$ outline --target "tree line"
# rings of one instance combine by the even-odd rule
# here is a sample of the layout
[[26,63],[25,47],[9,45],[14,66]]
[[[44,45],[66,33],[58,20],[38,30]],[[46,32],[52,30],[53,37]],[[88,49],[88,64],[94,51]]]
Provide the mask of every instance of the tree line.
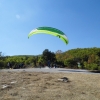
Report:
[[[69,50],[65,52],[63,52],[60,50],[59,50],[55,53],[50,51],[47,49],[44,50],[41,55],[34,56],[32,55],[26,55],[20,56],[22,55],[16,56],[4,56],[0,55],[0,68],[8,68],[7,65],[9,63],[10,63],[12,68],[20,68],[33,67],[37,67],[41,66],[43,67],[48,65],[47,61],[50,60],[51,64],[50,66],[53,67],[56,63],[57,67],[72,68],[88,69],[89,70],[100,70],[100,48],[93,47],[95,48],[78,48]],[[80,64],[80,66],[77,65]]]

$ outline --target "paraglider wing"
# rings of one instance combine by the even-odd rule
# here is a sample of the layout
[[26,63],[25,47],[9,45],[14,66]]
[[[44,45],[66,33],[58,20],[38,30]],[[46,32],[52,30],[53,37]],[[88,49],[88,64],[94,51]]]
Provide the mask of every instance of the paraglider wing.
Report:
[[33,30],[28,34],[28,38],[30,38],[32,35],[37,34],[43,33],[52,35],[58,37],[62,40],[67,44],[68,44],[68,40],[66,35],[61,31],[55,28],[49,27],[39,27]]

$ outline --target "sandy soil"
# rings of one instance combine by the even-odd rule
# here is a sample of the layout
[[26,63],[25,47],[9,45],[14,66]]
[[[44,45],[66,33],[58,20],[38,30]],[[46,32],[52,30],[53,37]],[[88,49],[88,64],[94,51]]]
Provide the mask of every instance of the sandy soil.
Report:
[[[58,73],[40,72],[24,72],[26,71],[20,72],[13,72],[7,71],[9,72],[0,72],[0,100],[100,100],[100,74],[95,74],[77,73]],[[67,77],[69,81],[70,82],[64,82],[58,81],[59,78],[63,78],[61,77]],[[3,88],[3,85],[8,85],[8,87],[7,88]]]

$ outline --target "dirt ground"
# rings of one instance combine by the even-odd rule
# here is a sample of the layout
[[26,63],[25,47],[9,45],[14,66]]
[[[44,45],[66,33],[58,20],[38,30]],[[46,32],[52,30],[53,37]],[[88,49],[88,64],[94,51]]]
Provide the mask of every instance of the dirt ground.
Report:
[[[9,72],[0,72],[0,100],[100,100],[100,74],[95,74],[77,73],[57,73],[39,72],[24,72],[26,71],[20,72],[11,72],[7,71]],[[61,77],[67,77],[69,81],[68,82],[64,82],[58,81],[59,78],[63,78]],[[7,88],[3,88],[3,85],[8,85],[8,87]]]

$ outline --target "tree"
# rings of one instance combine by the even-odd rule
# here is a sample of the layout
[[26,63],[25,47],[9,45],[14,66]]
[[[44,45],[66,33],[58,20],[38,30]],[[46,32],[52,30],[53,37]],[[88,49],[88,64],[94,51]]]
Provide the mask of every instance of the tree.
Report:
[[0,58],[2,54],[2,53],[1,51],[0,54]]
[[58,50],[57,49],[56,54],[60,54],[63,53],[62,50]]
[[49,60],[52,62],[55,62],[56,61],[56,57],[55,54],[47,49],[45,49],[42,54],[43,59],[45,63]]
[[41,55],[38,59],[38,65],[40,66],[44,66],[44,61],[42,56]]

